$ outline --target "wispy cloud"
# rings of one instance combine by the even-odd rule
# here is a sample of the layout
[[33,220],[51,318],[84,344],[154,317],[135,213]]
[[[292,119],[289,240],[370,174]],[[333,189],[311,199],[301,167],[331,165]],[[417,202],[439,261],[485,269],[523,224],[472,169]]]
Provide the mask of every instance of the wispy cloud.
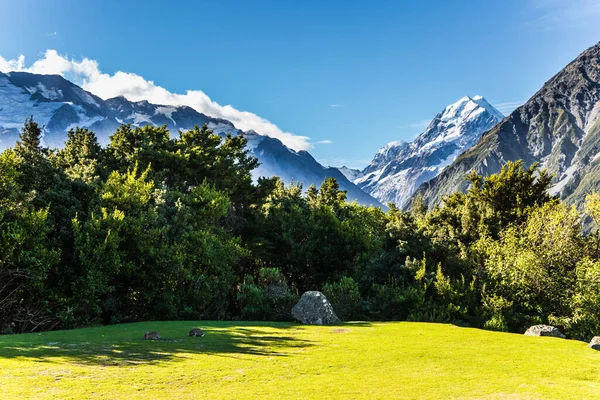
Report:
[[494,107],[498,110],[504,115],[506,116],[513,112],[514,110],[526,102],[524,101],[511,101],[507,102],[502,102],[494,103]]
[[323,165],[334,167],[340,167],[345,166],[349,168],[357,169],[361,170],[371,162],[371,160],[357,159],[349,159],[330,157],[332,158],[324,158],[317,160]]
[[596,23],[597,19],[600,15],[600,2],[597,0],[529,0],[529,5],[533,10],[534,19],[529,23],[535,28],[545,30],[552,30],[562,26],[571,27],[589,23]]
[[327,105],[331,108],[340,108],[347,107],[347,105],[345,104],[329,104]]
[[318,141],[313,144],[331,144],[334,142],[330,140],[320,140],[322,141]]
[[57,32],[55,30],[54,32],[48,33],[45,35],[49,37],[52,36],[57,36]]
[[425,119],[427,120],[423,120],[403,125],[399,128],[406,128],[424,130],[428,127],[431,122],[431,119]]
[[101,71],[98,62],[88,58],[78,61],[59,54],[56,50],[47,50],[43,56],[28,67],[25,66],[25,57],[21,54],[17,59],[7,60],[0,56],[0,71],[6,72],[13,71],[24,71],[41,74],[59,74],[104,99],[115,97],[121,95],[132,101],[146,100],[156,104],[171,105],[185,105],[191,107],[200,112],[215,117],[224,118],[234,123],[236,127],[245,131],[253,130],[261,134],[279,139],[287,146],[296,150],[307,150],[313,147],[309,137],[296,135],[283,130],[268,120],[250,112],[238,110],[231,105],[220,105],[200,90],[188,90],[184,93],[174,93],[137,74],[119,71],[111,75]]

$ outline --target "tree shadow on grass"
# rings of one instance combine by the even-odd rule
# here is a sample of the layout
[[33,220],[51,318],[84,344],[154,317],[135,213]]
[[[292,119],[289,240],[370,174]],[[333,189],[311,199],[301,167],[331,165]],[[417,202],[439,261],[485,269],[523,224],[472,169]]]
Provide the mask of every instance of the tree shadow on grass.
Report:
[[[61,363],[68,362],[77,364],[109,366],[131,366],[152,363],[162,363],[189,357],[193,354],[202,354],[233,357],[255,356],[284,357],[292,356],[301,349],[313,346],[311,341],[296,337],[288,331],[301,328],[293,324],[269,324],[265,326],[243,323],[239,326],[235,323],[203,323],[202,327],[205,333],[204,337],[188,337],[186,324],[181,322],[161,322],[157,323],[123,324],[120,330],[118,326],[99,327],[73,331],[50,332],[39,334],[0,336],[0,358],[10,358],[49,363]],[[166,339],[153,341],[143,340],[143,331],[155,329]]]

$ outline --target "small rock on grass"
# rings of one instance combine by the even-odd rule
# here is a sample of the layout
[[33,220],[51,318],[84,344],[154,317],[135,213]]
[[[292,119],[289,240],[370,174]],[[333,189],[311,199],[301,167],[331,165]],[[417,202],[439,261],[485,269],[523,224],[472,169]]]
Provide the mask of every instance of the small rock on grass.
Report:
[[150,332],[145,332],[144,337],[145,340],[158,340],[161,338],[157,331],[152,331]]
[[567,337],[557,328],[553,326],[549,325],[534,325],[529,328],[525,333],[526,336],[547,336],[561,338]]
[[189,333],[189,336],[194,337],[201,337],[205,335],[202,329],[198,328],[193,328],[195,329],[191,329]]

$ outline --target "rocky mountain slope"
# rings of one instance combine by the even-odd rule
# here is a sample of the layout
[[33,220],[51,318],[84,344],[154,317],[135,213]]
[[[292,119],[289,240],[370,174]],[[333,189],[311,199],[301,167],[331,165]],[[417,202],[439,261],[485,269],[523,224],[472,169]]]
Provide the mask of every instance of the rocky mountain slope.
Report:
[[528,101],[508,116],[505,120],[483,135],[477,144],[462,154],[438,176],[420,187],[413,196],[421,196],[429,206],[436,205],[444,195],[457,190],[465,190],[468,186],[463,176],[473,169],[480,174],[496,173],[506,161],[523,159],[526,165],[537,162],[555,176],[551,192],[574,204],[580,204],[591,189],[599,189],[600,180],[600,43],[584,52],[550,80]]
[[419,185],[437,176],[444,168],[450,164],[463,152],[475,144],[484,132],[491,128],[503,119],[503,115],[480,96],[471,97],[465,96],[455,103],[448,106],[433,119],[425,131],[412,142],[392,142],[380,149],[371,162],[354,181],[362,189],[384,203],[391,202],[400,207],[404,206]]
[[[106,145],[109,141],[109,137],[120,124],[130,124],[135,126],[152,125],[166,125],[173,134],[179,130],[191,129],[195,125],[207,124],[214,132],[223,136],[227,133],[235,135],[243,133],[229,121],[204,115],[187,106],[167,106],[152,104],[146,101],[132,102],[123,97],[104,100],[85,90],[58,75],[39,75],[22,72],[0,73],[0,150],[14,145],[26,118],[33,116],[36,121],[45,126],[44,141],[47,146],[54,147],[62,146],[68,130],[76,126],[88,128],[96,133],[101,144]],[[295,151],[287,147],[279,140],[250,131],[246,133],[249,148],[262,164],[254,172],[254,177],[279,175],[285,182],[302,182],[305,189],[311,184],[320,185],[323,180],[329,177],[336,177],[342,190],[347,190],[349,200],[357,200],[362,204],[382,205],[377,201],[361,190],[336,169],[323,167],[306,151]]]

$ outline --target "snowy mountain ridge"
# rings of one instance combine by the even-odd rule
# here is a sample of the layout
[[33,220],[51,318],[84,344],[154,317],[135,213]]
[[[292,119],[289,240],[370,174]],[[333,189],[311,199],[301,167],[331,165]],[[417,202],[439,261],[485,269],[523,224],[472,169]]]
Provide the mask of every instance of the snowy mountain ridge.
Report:
[[341,189],[347,190],[347,200],[357,200],[360,204],[381,206],[379,202],[361,190],[336,169],[322,166],[306,151],[295,151],[285,146],[280,140],[259,134],[253,131],[244,132],[236,128],[231,122],[221,118],[210,117],[186,106],[169,106],[152,104],[147,101],[132,102],[122,96],[104,100],[87,91],[58,75],[43,75],[20,72],[0,73],[0,150],[14,145],[18,139],[19,133],[26,119],[31,116],[44,127],[44,144],[51,147],[62,147],[68,130],[77,126],[87,128],[96,133],[99,141],[102,145],[108,144],[110,135],[122,124],[166,126],[174,134],[180,130],[190,130],[196,125],[201,126],[205,124],[217,134],[223,136],[229,133],[233,135],[245,134],[250,152],[259,160],[260,166],[252,172],[254,179],[264,176],[278,176],[286,183],[301,182],[306,190],[311,183],[319,186],[325,178],[332,177],[337,179]]
[[536,163],[553,177],[550,194],[560,196],[566,203],[582,207],[588,194],[600,187],[600,42],[582,53],[543,85],[530,99],[511,113],[500,123],[480,138],[476,144],[470,148],[435,178],[421,185],[414,195],[422,198],[429,207],[440,203],[445,195],[458,191],[466,192],[470,183],[464,179],[464,175],[472,171],[482,175],[495,174],[509,161],[522,160],[526,168]]
[[504,119],[503,115],[481,96],[465,96],[456,102],[445,107],[443,111],[437,114],[423,133],[410,143],[402,142],[391,142],[380,149],[369,164],[354,181],[362,189],[384,203],[391,202],[402,208],[415,191],[422,183],[434,178],[447,166],[451,164],[458,156],[477,142],[483,133],[490,129]]

